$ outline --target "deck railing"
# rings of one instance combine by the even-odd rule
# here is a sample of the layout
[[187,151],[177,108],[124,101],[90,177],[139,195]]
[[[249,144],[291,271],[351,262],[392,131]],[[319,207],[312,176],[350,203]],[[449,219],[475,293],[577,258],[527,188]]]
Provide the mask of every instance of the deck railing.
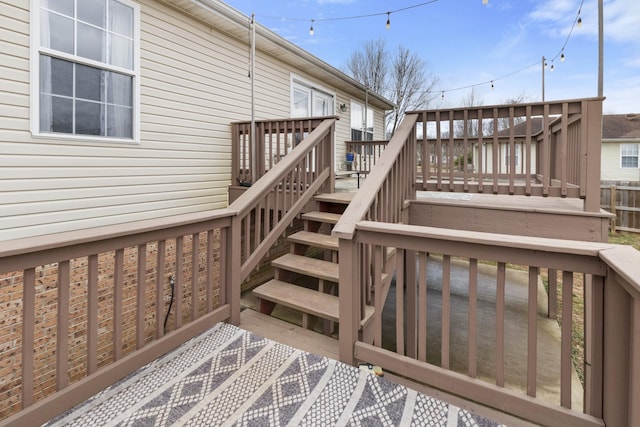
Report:
[[[592,170],[595,145],[591,133],[599,136],[601,99],[491,108],[493,118],[506,117],[511,123],[522,108],[527,119],[542,114],[540,134],[533,132],[532,120],[524,121],[526,152],[536,157],[536,168],[531,164],[520,179],[514,168],[516,161],[512,158],[506,173],[498,174],[499,167],[486,178],[479,158],[480,171],[456,168],[455,158],[473,153],[473,141],[467,136],[459,140],[443,137],[442,121],[452,130],[456,120],[463,120],[462,128],[469,129],[469,120],[483,121],[484,111],[466,109],[408,114],[362,187],[333,230],[339,241],[340,275],[340,359],[347,363],[366,361],[405,376],[544,425],[637,425],[640,421],[640,279],[636,273],[640,253],[626,246],[502,235],[411,226],[405,209],[414,197],[412,185],[422,168],[406,168],[416,163],[416,152],[425,160],[424,189],[447,191],[485,191],[515,195],[523,189],[533,195],[590,197],[594,179],[584,176]],[[545,351],[558,351],[557,369],[560,386],[559,400],[552,403],[540,398],[538,344],[539,328],[537,292],[542,273],[561,274],[562,327],[559,346]],[[469,301],[467,308],[467,362],[462,374],[451,369],[452,263],[460,264],[467,270]],[[583,342],[584,388],[583,407],[572,408],[572,374],[573,292],[575,276],[584,276],[585,290],[583,320],[585,327]],[[487,329],[487,322],[478,317],[478,266],[494,266],[495,288],[487,290],[494,295],[493,339],[481,341],[495,343],[495,347],[482,350],[496,358],[494,372],[479,372],[480,337]],[[509,290],[505,279],[512,264],[520,267],[528,277],[527,316],[519,342],[510,342],[504,330],[508,327],[505,297]],[[427,321],[427,269],[434,257],[442,264],[439,280],[442,284],[439,340],[430,337]],[[382,309],[390,292],[383,282],[384,274],[396,276],[395,349],[382,349]],[[515,390],[510,383],[512,374],[505,360],[507,349],[524,348],[527,361],[524,390]],[[495,166],[501,143],[515,153],[515,130],[511,125],[507,139],[500,135],[490,138]],[[426,136],[431,131],[427,123],[434,122],[435,138],[416,151],[415,125]],[[364,304],[376,306],[370,330],[360,331]],[[383,269],[390,253],[394,253],[394,267]],[[427,358],[428,349],[438,348],[436,360]],[[580,187],[573,194],[572,185]]]
[[373,168],[379,158],[389,142],[383,139],[382,141],[345,141],[347,153],[352,153],[354,157],[352,166],[352,170],[356,170],[362,173],[369,173]]
[[[640,253],[629,246],[523,237],[514,240],[512,236],[366,221],[356,224],[356,233],[350,242],[340,240],[340,256],[351,251],[355,254],[348,265],[357,267],[340,285],[341,290],[351,289],[348,298],[354,301],[366,300],[371,291],[368,281],[371,269],[362,258],[374,254],[375,259],[388,247],[396,247],[395,318],[395,349],[382,349],[380,322],[374,321],[373,344],[362,338],[345,343],[341,332],[353,326],[350,316],[341,317],[340,349],[351,349],[353,353],[340,357],[349,362],[360,360],[379,365],[386,371],[393,372],[544,425],[583,426],[617,425],[622,426],[640,425],[640,279],[637,273]],[[544,346],[545,357],[557,353],[556,371],[560,389],[558,400],[553,402],[539,396],[549,384],[538,384],[542,368],[538,354],[540,330],[547,316],[538,313],[539,275],[549,269],[562,270],[562,318],[560,344],[556,347]],[[574,322],[585,324],[583,342],[584,390],[583,407],[572,407],[572,337]],[[511,315],[505,297],[514,290],[505,277],[517,265],[528,279],[528,292],[519,303],[528,306],[528,314],[521,324]],[[468,360],[455,370],[451,364],[453,348],[452,335],[454,313],[465,321],[455,323],[456,335],[465,337],[468,342],[455,346],[457,353],[466,352]],[[578,276],[585,277],[583,318],[576,318],[572,303],[574,280]],[[479,287],[479,271],[490,269],[495,280],[493,287]],[[526,361],[526,370],[522,373],[508,363],[507,353]],[[479,357],[485,358],[495,358],[494,371],[480,371]],[[441,309],[427,311],[427,298],[441,298]],[[462,304],[455,299],[461,289],[469,293],[468,304]],[[453,286],[453,275],[469,277],[467,284]],[[524,378],[525,388],[519,391],[516,386],[518,375]],[[436,282],[442,285],[434,294],[427,292]],[[493,305],[493,315],[486,316],[488,305]],[[454,272],[453,264],[467,273]],[[479,317],[481,303],[485,316]]]
[[233,211],[222,209],[211,213],[200,213],[5,242],[0,250],[0,281],[3,296],[8,305],[4,307],[0,351],[0,369],[2,373],[0,425],[40,425],[222,320],[239,320],[239,290],[231,288],[232,257],[228,256],[237,244],[231,240]]
[[237,265],[238,277],[233,280],[239,285],[256,266],[303,208],[318,191],[332,193],[336,182],[332,172],[334,163],[333,144],[336,118],[329,118],[324,120],[284,157],[277,164],[273,164],[264,176],[249,188],[229,207],[238,214],[234,217],[234,239],[239,242],[242,237],[242,246],[233,247],[238,251],[236,259],[241,264]]
[[239,324],[241,283],[318,190],[331,192],[334,184],[332,172],[335,119],[329,118],[319,124],[284,158],[226,209],[5,242],[0,250],[0,284],[5,305],[0,310],[0,370],[3,374],[0,390],[0,424],[21,426],[42,424],[221,321]]
[[[251,144],[251,122],[238,122],[232,123],[232,185],[249,185],[256,181],[290,152],[311,132],[326,119],[338,119],[334,116],[327,117],[293,118],[269,120],[259,120],[255,122],[255,148]],[[255,169],[256,176],[252,176],[252,169]]]
[[602,98],[496,106],[490,107],[482,106],[418,112],[418,167],[419,187],[423,190],[583,198],[585,211],[599,212],[599,189]]

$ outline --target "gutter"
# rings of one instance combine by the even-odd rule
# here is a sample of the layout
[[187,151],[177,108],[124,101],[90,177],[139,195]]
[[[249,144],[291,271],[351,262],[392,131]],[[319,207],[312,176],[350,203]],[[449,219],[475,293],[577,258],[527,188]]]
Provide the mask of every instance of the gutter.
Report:
[[[256,22],[255,28],[256,32],[263,40],[276,46],[308,62],[324,72],[329,74],[364,93],[368,93],[369,98],[373,98],[379,104],[387,109],[392,109],[397,108],[395,104],[378,93],[372,92],[365,86],[333,66],[308,52],[273,32],[261,24]],[[250,21],[250,17],[246,16],[239,11],[221,1],[207,0],[191,0],[192,3],[206,10],[222,17],[231,23],[243,29],[247,29]]]

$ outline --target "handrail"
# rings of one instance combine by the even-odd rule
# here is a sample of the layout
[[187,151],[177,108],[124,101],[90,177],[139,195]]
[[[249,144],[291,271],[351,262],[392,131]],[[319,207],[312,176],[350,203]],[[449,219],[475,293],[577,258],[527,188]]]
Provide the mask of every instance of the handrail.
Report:
[[602,108],[602,98],[581,99],[506,105],[469,107],[419,111],[418,127],[421,164],[417,166],[417,174],[421,178],[417,184],[421,190],[579,198],[584,200],[584,212],[599,212],[599,201],[600,151]]
[[[640,390],[640,280],[637,273],[640,252],[626,245],[529,237],[514,238],[508,235],[366,221],[359,221],[352,241],[341,240],[341,250],[352,244],[355,252],[363,254],[375,253],[379,247],[395,247],[397,252],[396,301],[396,349],[382,349],[380,343],[369,343],[362,337],[351,343],[352,357],[379,365],[386,371],[408,376],[455,394],[502,410],[542,425],[558,424],[570,426],[637,425],[640,421],[640,408],[637,403]],[[563,290],[562,294],[563,318],[560,330],[560,345],[544,351],[559,351],[559,394],[553,402],[537,397],[540,385],[536,383],[540,361],[538,357],[538,302],[539,276],[543,269],[562,271]],[[451,286],[452,265],[455,261],[457,268],[468,268],[468,360],[466,366],[468,373],[451,371],[449,365],[452,349],[448,332],[453,325],[450,317],[453,313]],[[494,288],[482,288],[483,293],[494,292],[495,303],[495,362],[493,377],[487,378],[486,366],[481,376],[477,359],[482,345],[487,348],[487,341],[479,337],[486,333],[478,315],[481,260],[492,263],[483,267],[495,273]],[[441,266],[441,317],[440,359],[427,359],[427,338],[430,346],[438,345],[433,336],[426,338],[426,286],[436,280],[431,274],[426,279],[427,263],[437,259]],[[520,324],[526,337],[517,339],[504,331],[518,321],[506,315],[505,292],[510,289],[505,280],[508,265],[522,266],[528,281],[526,298],[528,309]],[[573,407],[571,344],[573,337],[572,322],[584,323],[584,407]],[[505,387],[509,371],[505,356],[514,341],[523,340],[524,346],[519,350],[526,361],[526,369],[522,374],[526,383],[523,390]],[[584,319],[572,321],[572,286],[575,274],[587,276],[584,297]],[[367,292],[367,283],[359,283],[349,289],[350,298],[358,302]],[[403,300],[415,302],[403,307]],[[361,266],[361,262],[354,260],[351,265]]]
[[[327,118],[319,125],[290,152],[277,163],[232,203],[228,209],[238,213],[234,220],[238,225],[234,229],[236,238],[243,241],[242,251],[237,255],[240,259],[237,265],[240,275],[233,280],[241,282],[245,279],[308,201],[319,191],[332,192],[334,187],[334,177],[330,172],[333,167],[333,136],[336,118]],[[263,220],[262,211],[266,212],[272,209],[283,214],[272,221]]]
[[[354,197],[339,221],[334,228],[332,234],[340,238],[352,238],[355,231],[355,226],[360,220],[375,217],[382,221],[393,221],[400,218],[400,213],[404,200],[413,198],[413,182],[415,182],[415,175],[413,163],[415,155],[415,125],[419,116],[415,114],[407,114],[401,124],[376,163],[376,167],[372,169],[368,177]],[[393,189],[385,188],[385,184],[394,170],[402,162],[399,172],[411,174],[411,178],[398,177]],[[377,199],[381,204],[383,198],[391,196],[389,193],[393,193],[392,198],[399,204],[393,205],[388,204],[379,211],[374,213],[370,211]],[[413,146],[407,147],[407,141],[413,141]],[[413,147],[413,152],[409,149]]]
[[[232,122],[232,184],[248,185],[256,181],[284,157],[303,139],[304,135],[309,133],[324,121],[330,119],[338,120],[339,116],[326,116],[322,117],[308,117],[256,120],[255,125],[255,147],[251,146],[252,123],[248,121]],[[252,165],[256,170],[252,171]],[[253,158],[255,154],[257,158]],[[256,176],[252,176],[255,172]]]

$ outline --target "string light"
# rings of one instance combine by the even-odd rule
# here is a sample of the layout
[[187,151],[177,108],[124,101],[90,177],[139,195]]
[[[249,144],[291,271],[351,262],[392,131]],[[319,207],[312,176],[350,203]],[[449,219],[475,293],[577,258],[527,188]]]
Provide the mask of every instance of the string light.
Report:
[[[329,21],[348,20],[387,15],[386,25],[386,29],[390,29],[390,15],[393,13],[404,11],[434,3],[440,0],[429,0],[421,3],[398,9],[384,12],[361,15],[331,18],[306,19],[302,18],[293,18],[263,15],[262,18],[269,18],[281,20],[302,21],[311,21],[309,33],[312,37],[314,34],[314,29],[313,25],[315,21]],[[559,57],[561,62],[564,62],[565,58],[564,50],[570,38],[575,27],[582,27],[581,9],[585,0],[581,0],[577,15],[562,47],[555,57],[551,59],[550,71],[553,71],[555,67],[553,61]],[[540,64],[538,60],[536,62],[492,80],[446,90],[449,92],[462,90],[472,88],[489,83],[494,90],[495,81],[503,79],[524,71]],[[441,98],[444,99],[445,90],[441,90]],[[548,69],[548,64],[545,58],[544,67]],[[488,0],[481,0],[484,5],[488,4]],[[428,93],[431,91],[425,91],[422,93]]]
[[555,67],[554,68],[553,59],[550,67],[550,71],[553,72]]

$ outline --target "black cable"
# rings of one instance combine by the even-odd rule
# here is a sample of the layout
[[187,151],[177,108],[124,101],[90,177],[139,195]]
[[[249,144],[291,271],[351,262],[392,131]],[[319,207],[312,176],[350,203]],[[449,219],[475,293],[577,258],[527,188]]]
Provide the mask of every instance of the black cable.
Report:
[[174,275],[170,276],[169,282],[171,290],[171,296],[169,305],[165,316],[164,323],[164,329],[165,335],[167,332],[167,323],[174,299],[175,293],[175,288]]

